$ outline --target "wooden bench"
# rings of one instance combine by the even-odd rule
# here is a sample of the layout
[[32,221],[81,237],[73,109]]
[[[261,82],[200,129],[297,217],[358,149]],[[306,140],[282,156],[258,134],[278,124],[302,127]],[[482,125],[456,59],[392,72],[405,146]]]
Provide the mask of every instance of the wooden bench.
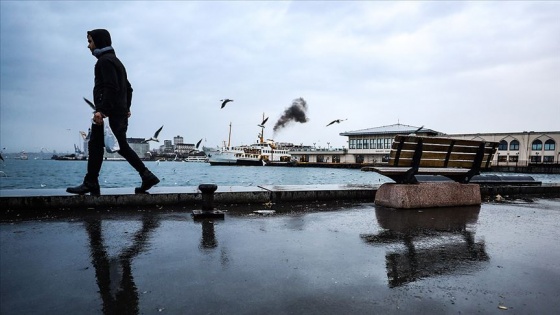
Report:
[[368,167],[364,170],[371,170],[393,179],[396,183],[407,184],[418,182],[415,175],[441,175],[460,183],[468,183],[473,176],[480,174],[480,170],[486,170],[490,168],[492,159],[498,146],[498,142],[492,142],[435,137],[428,137],[397,135],[392,145],[388,166]]

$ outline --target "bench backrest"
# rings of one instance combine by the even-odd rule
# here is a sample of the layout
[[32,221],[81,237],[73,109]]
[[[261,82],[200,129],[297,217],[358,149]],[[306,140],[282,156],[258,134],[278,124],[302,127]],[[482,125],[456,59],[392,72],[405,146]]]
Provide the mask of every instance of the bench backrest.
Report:
[[397,135],[392,145],[388,166],[411,167],[461,168],[475,169],[484,170],[490,168],[492,159],[498,146],[498,142],[492,142],[435,137],[426,137]]

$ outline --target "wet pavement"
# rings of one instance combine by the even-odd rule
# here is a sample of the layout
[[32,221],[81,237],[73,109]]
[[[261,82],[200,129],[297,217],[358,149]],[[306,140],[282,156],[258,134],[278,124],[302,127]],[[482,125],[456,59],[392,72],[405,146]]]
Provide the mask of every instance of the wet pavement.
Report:
[[375,206],[371,203],[354,203],[291,205],[259,205],[221,208],[226,211],[224,220],[193,221],[190,210],[179,208],[66,212],[46,218],[21,218],[0,223],[0,314],[366,314],[507,314],[558,314],[560,304],[560,199],[535,199],[531,200],[510,200],[504,203],[484,203],[479,207],[409,210],[394,210]]

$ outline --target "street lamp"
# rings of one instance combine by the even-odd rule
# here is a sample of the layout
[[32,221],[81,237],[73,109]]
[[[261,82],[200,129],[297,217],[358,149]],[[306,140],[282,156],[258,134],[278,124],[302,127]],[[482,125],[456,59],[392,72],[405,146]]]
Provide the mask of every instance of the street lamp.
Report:
[[327,149],[330,150],[330,142],[327,142]]

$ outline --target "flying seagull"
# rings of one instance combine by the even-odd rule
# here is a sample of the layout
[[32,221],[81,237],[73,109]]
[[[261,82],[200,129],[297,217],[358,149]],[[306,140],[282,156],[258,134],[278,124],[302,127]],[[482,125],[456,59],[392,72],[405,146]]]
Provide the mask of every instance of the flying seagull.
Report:
[[264,128],[264,124],[266,123],[269,118],[269,117],[266,118],[261,122],[262,123],[257,126]]
[[163,127],[163,124],[155,133],[151,138],[146,138],[145,137],[144,142],[152,141],[159,142],[158,137],[158,136],[161,131]]
[[335,123],[341,123],[339,122],[344,121],[348,119],[337,119],[335,120],[334,120],[327,125],[325,126],[329,126]]
[[90,101],[84,97],[83,98],[84,100],[94,111],[95,114],[96,109],[95,105]]
[[186,154],[190,155],[193,152],[198,151],[198,149],[203,139],[200,139],[195,146],[195,149],[191,150]]
[[227,99],[228,98],[220,100],[221,102],[222,100],[221,109],[222,107],[223,109],[228,102],[233,102],[233,100],[231,99]]
[[413,132],[408,135],[411,136],[415,136],[417,132],[419,132],[422,128],[423,130],[424,126],[422,126]]

